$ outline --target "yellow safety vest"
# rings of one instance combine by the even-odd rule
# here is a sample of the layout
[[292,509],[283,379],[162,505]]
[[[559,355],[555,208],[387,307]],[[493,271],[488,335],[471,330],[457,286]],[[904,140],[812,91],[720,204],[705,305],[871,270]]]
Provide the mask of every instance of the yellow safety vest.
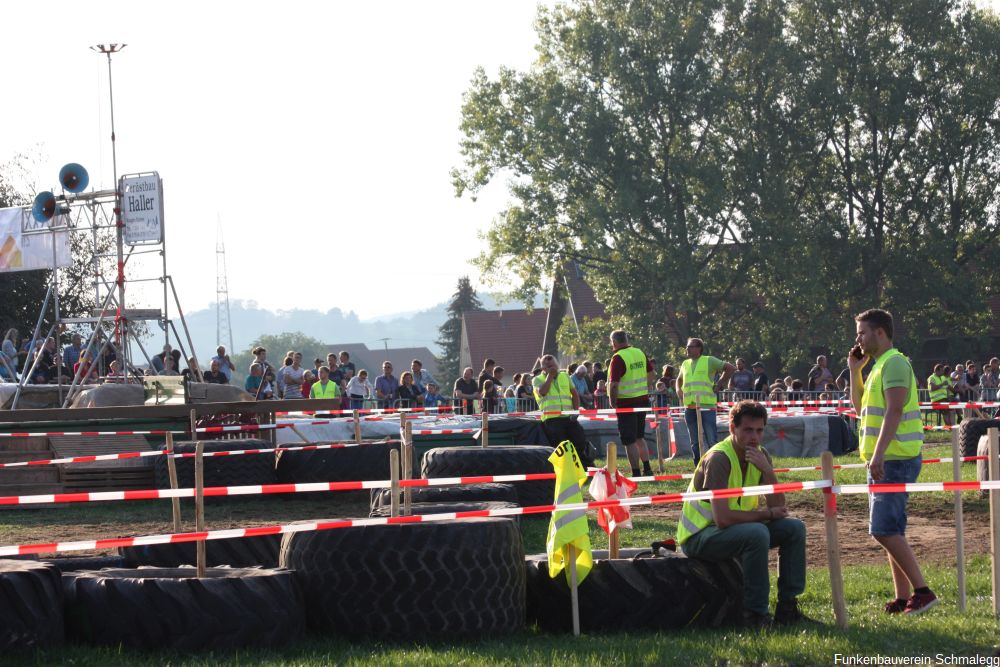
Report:
[[[683,381],[682,388],[684,406],[694,408],[697,404],[704,408],[710,408],[716,406],[717,402],[716,395],[713,389],[713,383],[709,373],[708,357],[703,355],[696,360],[687,359],[682,362]],[[705,360],[704,364],[698,362]]]
[[[864,387],[859,424],[860,452],[862,459],[866,461],[873,455],[886,411],[886,404],[882,381],[882,369],[888,360],[897,356],[902,357],[909,364],[909,360],[896,349],[892,348],[884,353],[877,359]],[[885,458],[891,460],[912,458],[919,455],[923,441],[923,430],[916,381],[911,369],[911,380],[908,397],[904,407],[902,416],[894,438],[890,443],[885,453]]]
[[548,393],[544,397],[539,393],[539,389],[546,380],[546,375],[542,373],[533,379],[533,392],[537,403],[542,413],[541,420],[545,421],[563,416],[558,414],[543,414],[547,412],[574,410],[571,391],[571,380],[565,372],[560,371],[552,382]]
[[[554,578],[566,565],[570,544],[577,549],[576,560],[578,582],[582,582],[592,568],[592,556],[589,535],[589,530],[585,510],[554,511],[551,517],[546,544],[549,567],[549,577]],[[550,455],[549,460],[553,465],[556,476],[554,504],[583,503],[581,484],[587,481],[587,474],[572,443],[564,440]],[[570,572],[566,571],[567,583],[570,579]]]
[[[930,389],[929,398],[930,402],[945,402],[948,397],[948,389],[947,389],[949,382],[947,376],[940,376],[936,374],[932,374],[928,379],[927,384],[929,391]],[[931,389],[931,385],[932,383],[936,385],[940,385],[940,389]]]
[[336,398],[340,397],[340,389],[336,382],[329,380],[326,384],[326,388],[324,388],[321,381],[316,381],[312,386],[310,390],[310,398],[324,399],[325,398]]
[[647,368],[647,358],[642,351],[634,347],[626,347],[615,352],[614,356],[621,358],[625,366],[625,372],[619,381],[617,398],[634,398],[648,395]]
[[[678,543],[682,544],[699,531],[715,523],[710,499],[709,500],[684,501],[676,536]],[[742,474],[741,465],[734,448],[731,435],[714,446],[700,460],[696,468],[701,469],[710,456],[717,450],[726,453],[731,465],[727,488],[737,488],[760,485],[761,471],[752,464],[748,463],[746,479]],[[742,496],[728,498],[728,507],[733,510],[750,511],[756,509],[761,496]],[[688,492],[696,492],[694,477],[688,486]]]

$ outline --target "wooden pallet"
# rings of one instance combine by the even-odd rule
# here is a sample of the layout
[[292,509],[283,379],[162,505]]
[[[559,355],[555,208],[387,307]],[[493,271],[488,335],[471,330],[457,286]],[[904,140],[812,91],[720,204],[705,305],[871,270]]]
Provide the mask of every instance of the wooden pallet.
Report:
[[[112,491],[147,489],[153,488],[153,457],[143,457],[110,461],[102,461],[58,465],[59,475],[65,492]],[[49,438],[51,447],[58,458],[78,456],[147,451],[152,449],[144,437],[136,435],[117,436],[53,436]]]
[[69,468],[62,471],[62,485],[65,492],[118,491],[148,489],[153,488],[154,482],[153,469],[149,467],[125,467],[118,466],[99,468],[93,467],[73,469]]

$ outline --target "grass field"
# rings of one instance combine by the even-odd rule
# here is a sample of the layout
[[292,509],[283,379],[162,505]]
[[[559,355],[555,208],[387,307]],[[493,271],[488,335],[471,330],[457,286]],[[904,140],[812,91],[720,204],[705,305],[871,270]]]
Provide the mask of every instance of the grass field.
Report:
[[[883,615],[881,606],[892,594],[888,568],[861,528],[867,508],[866,495],[842,496],[839,503],[846,593],[850,622],[848,631],[839,631],[833,624],[828,572],[823,566],[821,540],[812,540],[807,592],[801,599],[803,610],[826,625],[810,630],[787,629],[763,633],[731,629],[573,637],[545,634],[532,629],[502,640],[452,644],[380,644],[315,637],[281,651],[253,651],[228,654],[177,655],[74,647],[22,657],[0,656],[0,663],[38,665],[480,665],[487,666],[523,664],[618,665],[834,665],[836,655],[926,656],[935,665],[935,656],[1000,656],[1000,624],[991,612],[989,562],[983,539],[970,540],[967,576],[968,612],[958,613],[951,513],[953,494],[925,493],[910,495],[911,517],[924,517],[929,541],[916,546],[930,584],[944,601],[924,616],[899,618]],[[169,502],[116,503],[0,513],[0,543],[11,544],[54,532],[85,538],[96,525],[107,535],[137,534],[142,527],[169,526]],[[356,495],[343,501],[255,500],[207,508],[209,525],[257,525],[324,516],[362,516],[367,504]],[[635,512],[635,529],[622,535],[623,546],[644,546],[674,533],[678,508],[672,504]],[[803,492],[786,496],[793,513],[805,517],[812,530],[822,531],[817,518],[823,501],[819,492]],[[543,552],[546,521],[524,521],[525,553]],[[987,517],[986,501],[966,492],[965,507],[969,525],[981,528]],[[925,465],[920,481],[951,480],[951,464]],[[685,482],[641,484],[638,494],[683,490]],[[864,470],[845,470],[838,474],[839,483],[863,483]],[[950,446],[925,447],[925,458],[950,456]],[[591,520],[593,548],[605,548],[607,540]],[[690,472],[691,461],[670,461],[667,472]],[[780,480],[817,479],[820,474],[807,472],[779,475]],[[809,465],[803,459],[777,459],[776,466]],[[962,477],[974,480],[974,466],[965,464]],[[839,458],[838,463],[856,463],[853,455]]]

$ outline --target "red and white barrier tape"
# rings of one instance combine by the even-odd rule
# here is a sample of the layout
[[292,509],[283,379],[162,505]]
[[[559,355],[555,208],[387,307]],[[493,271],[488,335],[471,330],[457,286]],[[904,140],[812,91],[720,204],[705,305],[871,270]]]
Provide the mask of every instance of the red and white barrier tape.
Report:
[[922,482],[903,484],[855,484],[834,486],[831,491],[836,494],[866,494],[870,492],[879,493],[958,491],[985,490],[995,490],[1000,489],[1000,480],[996,481],[971,481],[949,482]]
[[793,482],[761,486],[687,493],[676,493],[616,500],[470,511],[384,518],[352,519],[324,522],[309,522],[269,526],[135,537],[102,539],[72,542],[40,543],[0,547],[0,556],[102,549],[159,544],[235,538],[364,526],[443,521],[467,518],[515,516],[519,515],[607,508],[618,506],[632,506],[746,496],[756,496],[816,489],[830,488],[831,484],[827,479],[813,482]]
[[[344,442],[297,446],[281,446],[273,448],[267,448],[203,452],[203,457],[215,457],[262,454],[290,451],[308,451],[345,448],[379,444],[389,444],[400,443],[396,440],[382,440],[358,443],[354,442]],[[30,466],[81,463],[129,459],[165,455],[166,451],[160,450],[132,452],[98,455],[91,455],[53,459],[5,463],[0,463],[0,469]],[[193,452],[173,453],[172,458],[193,458],[197,455]]]
[[[437,406],[435,407],[397,408],[370,408],[356,410],[360,415],[371,414],[389,414],[412,413],[441,412],[454,412],[454,406]],[[349,409],[340,409],[336,410],[302,411],[284,411],[274,412],[278,416],[310,416],[341,415],[351,416],[355,410]]]
[[41,432],[14,432],[4,433],[0,432],[0,438],[11,437],[39,437],[62,436],[100,436],[123,435],[155,435],[178,434],[187,434],[188,432],[184,430],[129,430],[127,431],[63,431]]

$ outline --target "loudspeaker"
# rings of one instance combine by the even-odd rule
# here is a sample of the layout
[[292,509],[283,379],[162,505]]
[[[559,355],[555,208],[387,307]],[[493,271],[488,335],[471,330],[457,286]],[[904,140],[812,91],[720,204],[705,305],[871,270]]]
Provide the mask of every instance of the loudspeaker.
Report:
[[59,173],[59,180],[64,190],[73,193],[79,193],[86,189],[89,183],[89,176],[87,170],[79,164],[75,163],[70,163],[63,166]]
[[34,201],[32,209],[32,214],[35,220],[39,222],[47,222],[52,219],[56,212],[57,204],[56,199],[53,193],[49,191],[43,191],[37,195]]

